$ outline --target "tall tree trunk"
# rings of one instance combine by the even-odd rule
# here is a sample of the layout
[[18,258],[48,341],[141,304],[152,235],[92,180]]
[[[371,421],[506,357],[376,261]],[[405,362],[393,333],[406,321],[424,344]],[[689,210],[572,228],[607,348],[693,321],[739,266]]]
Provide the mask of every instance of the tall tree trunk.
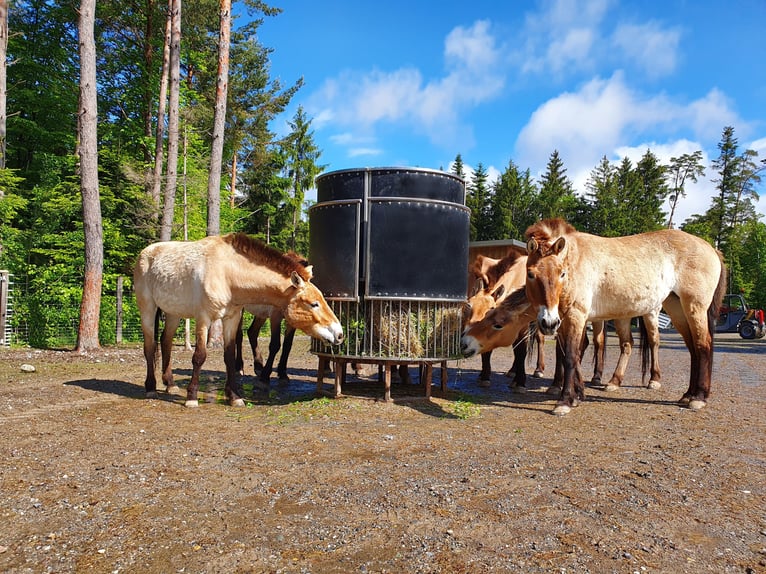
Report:
[[163,212],[160,234],[160,240],[167,241],[171,240],[177,183],[178,153],[179,149],[180,82],[180,52],[181,30],[181,0],[172,0],[171,15],[170,76],[168,112],[168,151],[166,183]]
[[96,52],[94,32],[96,0],[82,0],[80,7],[79,24],[80,68],[80,87],[78,123],[79,133],[80,172],[85,250],[85,265],[83,293],[76,351],[83,352],[99,348],[99,321],[103,268],[103,233],[100,204],[98,174]]
[[218,54],[218,69],[212,145],[208,184],[207,235],[220,235],[220,192],[226,109],[228,85],[231,16],[231,0],[220,0],[220,30]]
[[152,179],[151,197],[158,215],[160,204],[163,161],[163,157],[165,126],[165,113],[168,94],[168,84],[170,52],[171,36],[171,28],[173,7],[172,4],[173,0],[168,0],[167,14],[165,30],[162,66],[161,73],[160,89],[158,103],[155,147],[154,164]]
[[[8,0],[0,0],[0,169],[6,168],[6,139],[7,99],[6,95],[7,85],[7,68],[6,64],[8,35]],[[0,198],[3,198],[3,190],[0,188]]]

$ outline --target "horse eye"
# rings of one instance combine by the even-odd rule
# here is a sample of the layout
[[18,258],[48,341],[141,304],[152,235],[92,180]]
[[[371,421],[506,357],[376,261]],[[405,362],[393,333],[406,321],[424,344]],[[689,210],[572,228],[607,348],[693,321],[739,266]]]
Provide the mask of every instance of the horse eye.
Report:
[[495,323],[494,325],[493,323],[493,329],[498,331],[503,329],[503,325]]
[[532,280],[534,280],[534,275],[532,271],[528,271],[527,274],[527,279]]
[[310,306],[315,309],[320,307],[320,303],[317,301],[315,301],[311,303]]
[[562,279],[564,279],[566,275],[566,271],[562,271],[560,277]]

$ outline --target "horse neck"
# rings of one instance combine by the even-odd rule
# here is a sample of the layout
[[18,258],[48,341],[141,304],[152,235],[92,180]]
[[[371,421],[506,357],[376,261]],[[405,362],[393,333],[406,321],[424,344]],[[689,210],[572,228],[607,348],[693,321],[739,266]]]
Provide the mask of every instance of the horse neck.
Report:
[[266,304],[281,308],[288,303],[292,293],[290,277],[263,265],[249,264],[244,267],[240,267],[237,271],[236,276],[231,282],[232,300],[238,304]]

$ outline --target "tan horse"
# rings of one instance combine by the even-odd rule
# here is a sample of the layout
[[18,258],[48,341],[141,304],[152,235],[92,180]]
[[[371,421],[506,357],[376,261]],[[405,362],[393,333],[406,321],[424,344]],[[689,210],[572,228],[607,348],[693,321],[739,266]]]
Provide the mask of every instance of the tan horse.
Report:
[[206,358],[208,331],[212,322],[221,318],[223,327],[224,357],[227,372],[225,392],[227,400],[234,406],[244,406],[241,389],[237,384],[235,353],[236,334],[244,305],[261,303],[281,308],[288,323],[312,336],[329,344],[339,344],[343,339],[342,327],[320,292],[310,281],[311,271],[286,255],[241,233],[213,236],[191,242],[158,242],[147,247],[140,253],[134,272],[134,287],[141,320],[147,369],[145,384],[147,398],[156,397],[155,361],[157,325],[160,311],[165,313],[165,330],[162,336],[162,379],[168,389],[174,388],[171,361],[172,340],[181,318],[194,318],[196,323],[196,346],[192,357],[193,371],[187,391],[186,406],[196,407],[200,370]]
[[690,353],[691,363],[689,388],[679,401],[696,410],[704,407],[709,396],[712,373],[713,337],[718,310],[725,290],[725,267],[721,255],[704,240],[679,230],[666,230],[614,238],[605,238],[579,232],[562,219],[543,220],[526,231],[528,253],[526,293],[531,304],[537,311],[538,326],[546,334],[558,333],[564,352],[564,378],[562,392],[553,414],[565,415],[584,398],[584,386],[580,376],[578,346],[586,321],[616,319],[628,320],[632,317],[650,315],[663,307],[682,336]]
[[[469,357],[481,352],[482,358],[482,375],[484,371],[484,359],[494,348],[515,345],[519,337],[526,337],[529,323],[536,320],[536,311],[527,301],[525,288],[521,287],[512,296],[506,295],[493,308],[486,304],[486,296],[482,296],[482,303],[487,310],[483,317],[467,322],[461,340],[461,349],[464,356]],[[646,387],[653,389],[660,388],[658,312],[642,317],[641,336],[643,356],[642,369],[645,373],[647,364],[651,358],[650,379]],[[622,384],[632,350],[633,340],[630,328],[630,319],[616,319],[614,323],[620,343],[620,355],[613,374],[604,389],[610,392],[619,389]],[[591,385],[597,386],[601,384],[605,362],[605,325],[603,321],[593,321],[594,373],[591,379]],[[549,394],[560,393],[563,382],[563,364],[561,350],[557,344],[557,357],[556,368],[552,384],[548,390]],[[587,333],[583,332],[579,350],[581,358],[588,344]],[[537,328],[535,341],[540,355],[544,337]]]
[[[522,249],[511,247],[507,256],[501,259],[496,259],[478,255],[471,267],[472,274],[476,279],[475,293],[468,299],[463,322],[464,332],[482,319],[489,311],[497,306],[512,291],[524,285],[526,273],[526,253]],[[516,333],[509,333],[498,346],[512,346],[514,355],[514,363],[506,375],[512,378],[511,385],[513,389],[520,390],[526,387],[526,372],[525,365],[528,348],[528,331],[520,327]],[[481,353],[482,365],[478,381],[479,386],[489,386],[491,375],[491,350]],[[537,346],[537,362],[533,377],[541,377],[545,369],[544,354],[544,337],[539,331],[535,330]]]

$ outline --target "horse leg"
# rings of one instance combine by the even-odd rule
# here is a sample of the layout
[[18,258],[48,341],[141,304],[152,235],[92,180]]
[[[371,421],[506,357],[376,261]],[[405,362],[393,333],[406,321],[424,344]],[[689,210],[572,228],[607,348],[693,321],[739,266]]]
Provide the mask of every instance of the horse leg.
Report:
[[243,313],[240,317],[239,323],[236,335],[236,350],[235,363],[237,371],[242,375],[244,374],[244,361],[242,352],[243,336],[242,330],[243,322]]
[[280,358],[277,369],[278,381],[281,384],[288,384],[290,381],[287,371],[287,363],[291,350],[295,333],[295,329],[288,326],[285,331]]
[[487,351],[489,352],[481,353],[481,360],[482,366],[477,383],[479,387],[486,388],[490,386],[491,382],[491,355],[492,351]]
[[400,364],[398,368],[398,372],[399,378],[401,383],[406,384],[412,384],[412,379],[411,379],[407,364]]
[[536,367],[533,373],[532,377],[536,378],[540,378],[543,376],[545,369],[545,360],[544,353],[545,335],[539,330],[535,328],[535,342],[537,353],[537,360]]
[[245,406],[243,398],[244,393],[238,379],[238,371],[236,368],[236,332],[240,320],[236,314],[232,316],[224,317],[222,321],[223,338],[224,346],[224,361],[226,368],[226,373],[225,396],[230,405],[234,407]]
[[564,369],[564,350],[563,345],[557,335],[554,341],[555,341],[555,364],[554,377],[551,386],[546,391],[547,394],[556,395],[560,395],[563,387]]
[[524,392],[526,389],[526,373],[525,369],[527,350],[527,330],[519,334],[513,346],[514,361],[512,367],[514,374],[514,378],[511,384],[511,388],[516,392]]
[[195,337],[196,338],[195,349],[192,356],[192,376],[187,389],[187,398],[185,404],[186,407],[199,407],[198,394],[200,371],[206,359],[207,349],[206,349],[209,326],[209,321],[198,317],[196,322]]
[[258,386],[260,390],[268,390],[271,374],[273,370],[273,365],[276,355],[279,351],[281,346],[281,314],[277,320],[270,320],[270,329],[271,333],[268,357],[260,373]]
[[161,339],[162,373],[162,380],[168,393],[174,392],[178,390],[173,378],[171,359],[173,343],[173,339],[181,318],[177,316],[170,316],[166,314],[165,324]]
[[264,363],[262,355],[258,347],[258,336],[262,327],[266,320],[265,317],[254,316],[251,324],[247,332],[249,341],[254,359],[254,372],[256,376],[260,375],[263,369]]
[[143,337],[143,347],[146,364],[145,393],[147,398],[156,398],[156,362],[155,364],[157,345],[155,336],[158,326],[160,310],[155,307],[151,312],[145,311],[141,313],[141,322]]
[[570,314],[562,323],[559,330],[563,347],[563,386],[559,400],[552,413],[558,416],[563,416],[569,413],[573,407],[578,406],[580,400],[584,399],[584,387],[580,371],[580,346],[585,325],[585,318],[578,315],[574,316],[570,310]]
[[693,410],[699,410],[705,406],[710,393],[710,388],[712,376],[715,321],[708,318],[708,310],[700,305],[695,305],[691,301],[683,306],[689,321],[692,344],[690,351],[692,362],[690,376],[690,384],[688,392],[689,400],[688,407]]
[[[606,343],[606,326],[604,321],[593,321],[592,326],[594,371],[590,384],[593,386],[601,385],[605,363]],[[587,334],[587,330],[583,331],[583,341],[581,345],[581,357],[583,356],[588,344]]]
[[699,376],[699,362],[691,325],[678,297],[674,295],[670,295],[663,303],[663,308],[670,317],[674,327],[679,333],[683,339],[689,351],[691,360],[690,369],[689,387],[679,401],[679,404],[690,406],[693,399],[696,395]]
[[647,354],[650,356],[650,379],[647,385],[648,389],[659,389],[661,386],[661,373],[659,365],[659,347],[660,343],[659,334],[658,312],[644,316],[641,329],[642,367],[642,372],[645,372]]
[[606,385],[604,390],[609,392],[618,390],[622,384],[632,350],[633,340],[632,334],[630,328],[631,319],[615,319],[614,322],[618,337],[620,346],[620,355],[614,372],[610,380]]

